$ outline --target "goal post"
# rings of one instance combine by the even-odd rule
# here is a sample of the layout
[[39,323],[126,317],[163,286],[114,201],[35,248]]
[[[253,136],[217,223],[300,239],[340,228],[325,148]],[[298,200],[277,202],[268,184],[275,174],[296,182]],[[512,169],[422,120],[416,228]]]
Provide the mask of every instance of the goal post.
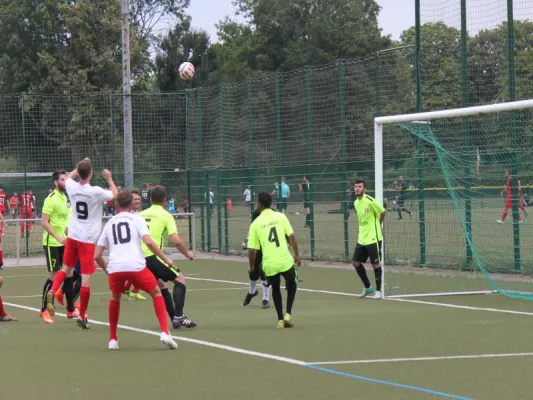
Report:
[[[374,121],[375,167],[375,197],[382,205],[387,198],[387,207],[392,214],[385,219],[383,249],[383,277],[387,276],[387,284],[383,283],[383,296],[391,298],[498,293],[514,298],[533,300],[532,285],[533,237],[529,224],[525,200],[533,186],[533,162],[529,160],[533,149],[533,99],[497,104],[419,113],[376,117]],[[418,249],[422,240],[428,254],[421,258]],[[423,219],[415,212],[417,204],[424,204]],[[414,170],[420,157],[424,166],[417,174]],[[426,236],[419,236],[422,224]],[[510,176],[507,190],[507,172]]]

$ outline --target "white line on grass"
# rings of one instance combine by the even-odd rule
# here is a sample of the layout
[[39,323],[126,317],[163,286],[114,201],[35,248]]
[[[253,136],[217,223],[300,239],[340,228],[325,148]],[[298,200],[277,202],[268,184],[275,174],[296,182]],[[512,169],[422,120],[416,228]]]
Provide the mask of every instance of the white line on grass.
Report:
[[354,364],[390,363],[399,362],[426,361],[456,360],[467,359],[499,358],[508,357],[520,357],[533,356],[533,352],[527,352],[525,353],[513,353],[491,354],[468,355],[446,356],[425,357],[405,358],[374,359],[362,360],[331,361],[315,362],[309,362],[308,365],[331,365]]

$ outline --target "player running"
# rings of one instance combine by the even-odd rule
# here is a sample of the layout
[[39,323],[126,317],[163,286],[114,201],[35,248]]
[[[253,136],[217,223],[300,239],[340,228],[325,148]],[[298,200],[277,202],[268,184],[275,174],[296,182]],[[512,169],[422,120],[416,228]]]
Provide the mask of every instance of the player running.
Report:
[[2,245],[4,234],[4,230],[7,230],[8,226],[6,222],[5,221],[4,216],[1,212],[0,215],[0,270],[2,270],[4,266],[3,253],[3,249]]
[[[149,269],[159,281],[159,286],[165,302],[167,312],[172,321],[174,330],[181,327],[194,328],[197,324],[185,316],[183,311],[186,293],[186,282],[185,275],[178,269],[174,267],[170,268],[163,263],[144,243],[142,246],[146,261],[146,265]],[[181,253],[190,260],[194,259],[193,253],[187,250],[180,236],[178,235],[175,220],[163,207],[166,197],[166,190],[164,186],[156,185],[151,190],[151,207],[141,212],[140,215],[144,218],[148,225],[151,238],[156,242],[162,251],[166,234],[170,238],[172,242]],[[174,283],[173,296],[170,295],[167,284],[170,280]]]
[[[512,176],[509,170],[506,170],[505,177],[506,175],[507,180],[503,190],[500,193],[500,195],[506,194],[506,197],[504,211],[502,214],[501,219],[497,220],[497,223],[504,224],[509,211],[513,209],[512,202]],[[521,210],[527,215],[526,209],[520,201],[521,197],[521,187],[519,179],[518,182],[518,205]],[[523,223],[522,217],[518,212],[518,219],[519,223]]]
[[[65,243],[63,266],[56,274],[51,290],[48,292],[47,305],[49,313],[53,307],[52,301],[55,293],[62,284],[66,277],[71,275],[76,263],[80,261],[82,280],[82,285],[80,289],[80,314],[76,320],[77,325],[83,329],[90,329],[86,313],[90,298],[90,276],[95,273],[94,257],[95,243],[98,239],[101,232],[103,205],[105,201],[116,198],[118,191],[112,178],[111,172],[106,169],[101,173],[111,190],[106,190],[90,184],[93,174],[92,162],[88,157],[78,163],[77,168],[68,175],[66,181],[66,191],[73,207],[73,213],[68,226],[68,236]],[[74,180],[79,174],[80,182]]]
[[[381,282],[382,278],[381,257],[382,230],[381,225],[386,214],[385,208],[374,199],[366,194],[366,186],[364,180],[356,180],[354,187],[357,198],[354,203],[355,210],[358,220],[359,229],[358,240],[353,256],[353,265],[365,287],[359,298],[364,298],[375,292],[373,299],[381,299]],[[369,257],[375,275],[376,289],[372,288],[366,272],[364,264]]]
[[[1,294],[0,296],[0,322],[10,322],[17,321],[18,319],[8,314],[5,310],[3,304],[3,300]],[[2,287],[3,283],[3,279],[0,275],[0,288]]]
[[[272,289],[272,295],[278,318],[278,328],[288,328],[293,327],[293,321],[291,315],[297,289],[296,267],[301,266],[297,242],[291,224],[285,215],[271,209],[272,203],[272,196],[268,193],[262,192],[257,195],[257,209],[260,214],[250,226],[248,238],[248,250],[249,266],[248,271],[251,275],[254,271],[255,258],[257,250],[262,250],[262,267],[268,282]],[[287,304],[286,313],[283,315],[283,303],[281,293],[281,275],[285,279],[287,291]],[[295,255],[294,260],[287,246],[286,236],[288,236]]]
[[[71,213],[65,187],[66,171],[62,170],[58,170],[52,174],[52,178],[54,189],[52,193],[48,195],[44,202],[42,212],[41,221],[41,225],[43,229],[43,247],[45,252],[48,275],[43,288],[42,302],[40,316],[45,323],[50,324],[54,323],[52,318],[55,313],[54,306],[48,307],[48,293],[52,287],[56,272],[62,268],[64,255],[65,245],[70,214]],[[76,273],[76,278],[72,275],[66,277],[63,284],[63,290],[56,292],[56,297],[62,305],[62,295],[57,296],[61,292],[66,297],[67,303],[67,318],[71,319],[79,317],[79,311],[75,309],[74,298],[74,280],[80,275]],[[69,271],[69,273],[74,273],[74,271]]]
[[[133,299],[146,300],[146,297],[145,297],[139,293],[140,289],[132,284],[130,281],[126,281],[124,287],[124,294]],[[141,191],[135,189],[131,190],[132,198],[132,202],[131,211],[133,214],[137,214],[141,211],[142,207],[142,195]]]
[[[140,241],[154,254],[165,262],[170,268],[173,264],[172,260],[164,254],[150,237],[147,225],[143,218],[131,212],[133,197],[129,191],[122,191],[117,196],[118,213],[106,224],[98,242],[95,255],[96,262],[108,275],[109,286],[112,293],[108,308],[109,316],[110,339],[108,346],[109,350],[119,350],[117,332],[120,310],[120,303],[122,290],[127,279],[147,293],[153,298],[153,306],[161,329],[160,342],[170,349],[177,349],[178,345],[172,338],[169,333],[165,310],[165,303],[155,278],[145,266],[145,260]],[[103,253],[105,248],[109,248],[109,263],[104,262]]]

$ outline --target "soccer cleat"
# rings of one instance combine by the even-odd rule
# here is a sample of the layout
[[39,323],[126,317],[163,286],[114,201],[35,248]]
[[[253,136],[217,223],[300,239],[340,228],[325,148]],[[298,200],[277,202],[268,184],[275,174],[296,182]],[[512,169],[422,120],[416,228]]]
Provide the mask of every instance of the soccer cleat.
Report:
[[375,289],[371,286],[368,288],[363,289],[362,293],[360,294],[359,298],[364,298],[375,292]]
[[268,300],[263,300],[262,303],[262,307],[260,308],[264,309],[268,309],[270,308],[270,304]]
[[381,291],[375,291],[374,297],[373,295],[371,298],[371,299],[375,299],[377,300],[382,299],[382,295]]
[[0,317],[0,322],[11,322],[18,321],[18,319],[6,313],[5,315],[1,316]]
[[54,316],[55,315],[54,298],[54,292],[53,292],[50,290],[47,294],[47,309],[49,313],[50,316]]
[[246,306],[250,304],[251,300],[258,295],[258,291],[256,290],[253,294],[247,293],[245,298],[242,303],[242,306]]
[[500,220],[495,221],[499,224],[504,224],[504,221]]
[[3,270],[4,266],[4,264],[2,263],[0,263],[0,270]]
[[134,293],[136,299],[139,300],[147,300],[146,297],[145,297],[139,293]]
[[47,324],[53,324],[54,322],[49,313],[46,309],[45,311],[40,311],[40,313],[39,314],[43,321],[44,322]]
[[124,293],[127,296],[132,299],[136,299],[136,294],[131,291],[129,291],[129,290]]
[[277,328],[281,329],[286,327],[285,326],[284,320],[279,320],[278,323]]
[[174,329],[179,329],[180,327],[193,328],[197,326],[197,324],[191,320],[189,319],[184,315],[180,316],[182,317],[174,317],[172,323]]
[[78,308],[73,311],[67,311],[66,315],[68,319],[76,319],[80,316]]
[[108,349],[111,350],[118,350],[119,348],[118,341],[113,339],[109,341],[108,345]]
[[169,334],[162,332],[160,336],[160,342],[164,345],[168,347],[169,349],[174,350],[178,348],[178,345]]
[[62,289],[59,289],[55,294],[55,299],[59,304],[63,306],[64,304],[64,293]]
[[83,318],[80,316],[78,316],[76,320],[76,325],[85,330],[90,329],[87,316],[84,318]]
[[291,328],[294,326],[291,314],[287,313],[286,312],[283,319],[284,327],[287,328]]

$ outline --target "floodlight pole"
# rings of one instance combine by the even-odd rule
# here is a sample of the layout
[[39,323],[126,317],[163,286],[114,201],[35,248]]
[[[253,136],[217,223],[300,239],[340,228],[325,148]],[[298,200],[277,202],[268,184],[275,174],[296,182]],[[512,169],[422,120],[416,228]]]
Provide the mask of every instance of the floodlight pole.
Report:
[[129,24],[129,0],[121,0],[121,17],[122,39],[122,72],[123,118],[124,140],[124,186],[129,189],[133,188],[133,150],[132,127],[131,85],[130,68],[130,47]]

